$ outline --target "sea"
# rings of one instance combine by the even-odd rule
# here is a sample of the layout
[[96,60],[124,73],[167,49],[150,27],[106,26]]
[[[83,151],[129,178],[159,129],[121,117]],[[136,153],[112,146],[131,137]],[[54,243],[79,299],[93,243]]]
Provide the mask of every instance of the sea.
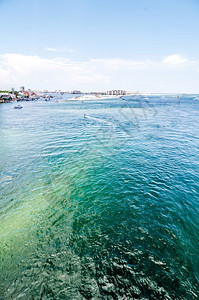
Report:
[[76,101],[69,100],[69,95],[55,95],[50,101],[41,100],[17,103],[22,105],[23,109],[14,109],[15,103],[0,104],[0,300],[57,299],[75,300],[88,299],[143,299],[177,299],[190,300],[199,299],[199,109],[198,95],[138,95],[128,96],[118,99],[104,99]]

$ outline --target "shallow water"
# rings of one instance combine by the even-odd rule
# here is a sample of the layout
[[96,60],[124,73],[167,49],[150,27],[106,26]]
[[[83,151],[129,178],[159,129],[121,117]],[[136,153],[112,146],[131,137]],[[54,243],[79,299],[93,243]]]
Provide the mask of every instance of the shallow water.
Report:
[[180,98],[173,96],[151,96],[147,99],[141,95],[120,100],[82,101],[66,102],[60,99],[58,103],[52,101],[22,102],[23,110],[13,110],[14,103],[0,105],[0,277],[0,299],[189,299],[197,299],[199,287],[199,261],[198,257],[199,241],[198,195],[199,167],[198,153],[199,147],[199,102],[194,100],[194,96],[184,96]]

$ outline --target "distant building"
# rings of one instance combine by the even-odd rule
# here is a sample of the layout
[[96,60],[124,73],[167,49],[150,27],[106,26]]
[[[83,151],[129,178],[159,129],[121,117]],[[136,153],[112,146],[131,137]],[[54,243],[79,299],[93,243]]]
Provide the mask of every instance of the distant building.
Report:
[[81,91],[75,90],[71,93],[74,94],[81,94]]
[[11,95],[8,93],[1,93],[0,96],[0,103],[3,103],[10,102],[12,99]]
[[22,92],[22,94],[25,90],[25,87],[23,86],[21,87],[20,88],[20,92]]
[[106,94],[109,95],[125,95],[128,93],[126,91],[122,90],[110,90],[112,91],[107,91]]
[[24,97],[25,98],[29,98],[30,94],[29,92],[25,92],[23,93]]

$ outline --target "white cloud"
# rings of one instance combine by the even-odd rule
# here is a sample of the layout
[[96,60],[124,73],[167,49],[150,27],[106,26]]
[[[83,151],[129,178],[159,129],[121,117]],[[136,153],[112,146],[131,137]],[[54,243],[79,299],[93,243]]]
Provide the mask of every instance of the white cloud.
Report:
[[74,53],[77,51],[75,50],[70,48],[64,47],[56,47],[58,48],[50,47],[46,47],[45,50],[49,52],[63,52]]
[[[155,85],[162,80],[163,84],[171,79],[174,71],[178,72],[182,66],[189,70],[196,70],[196,75],[199,67],[199,62],[189,61],[181,56],[176,54],[165,57],[163,60],[135,60],[118,58],[110,59],[93,59],[85,61],[77,61],[60,57],[53,58],[49,59],[40,57],[36,55],[25,55],[12,53],[8,54],[0,55],[0,89],[13,87],[17,88],[22,85],[35,89],[42,89],[46,88],[51,90],[55,89],[72,90],[70,89],[93,90],[97,89],[102,90],[115,88],[130,89],[134,88],[144,90],[144,87],[151,82]],[[187,77],[186,81],[190,80]]]
[[0,85],[7,86],[7,88],[11,86],[16,85],[20,86],[22,84],[37,88],[45,88],[48,80],[48,88],[52,87],[52,89],[61,87],[62,89],[73,88],[80,86],[83,88],[85,83],[105,83],[109,81],[109,76],[105,74],[99,72],[95,66],[94,68],[92,62],[79,62],[73,61],[69,59],[59,58],[59,57],[51,59],[42,58],[38,56],[29,56],[18,54],[7,54],[3,55],[0,55]]
[[47,47],[46,50],[47,51],[52,52],[56,52],[60,51],[56,48]]
[[175,54],[174,55],[170,55],[166,57],[163,59],[163,63],[170,65],[183,65],[188,62],[186,58],[182,57],[181,55]]
[[148,60],[144,61],[140,61],[125,59],[92,59],[90,62],[95,65],[97,65],[107,69],[114,70],[132,70],[141,69],[147,67],[150,63],[150,61]]

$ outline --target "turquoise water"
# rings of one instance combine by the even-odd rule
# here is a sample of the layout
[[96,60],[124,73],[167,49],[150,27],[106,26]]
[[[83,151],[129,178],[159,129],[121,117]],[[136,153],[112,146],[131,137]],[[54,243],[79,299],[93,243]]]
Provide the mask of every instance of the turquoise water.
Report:
[[120,100],[82,101],[66,102],[62,99],[57,103],[53,101],[22,102],[23,110],[13,110],[14,103],[0,105],[0,294],[0,299],[188,299],[197,299],[199,287],[199,261],[198,257],[199,241],[199,201],[199,162],[198,158],[199,142],[199,101],[194,100],[194,96],[151,96],[147,98],[140,96]]

